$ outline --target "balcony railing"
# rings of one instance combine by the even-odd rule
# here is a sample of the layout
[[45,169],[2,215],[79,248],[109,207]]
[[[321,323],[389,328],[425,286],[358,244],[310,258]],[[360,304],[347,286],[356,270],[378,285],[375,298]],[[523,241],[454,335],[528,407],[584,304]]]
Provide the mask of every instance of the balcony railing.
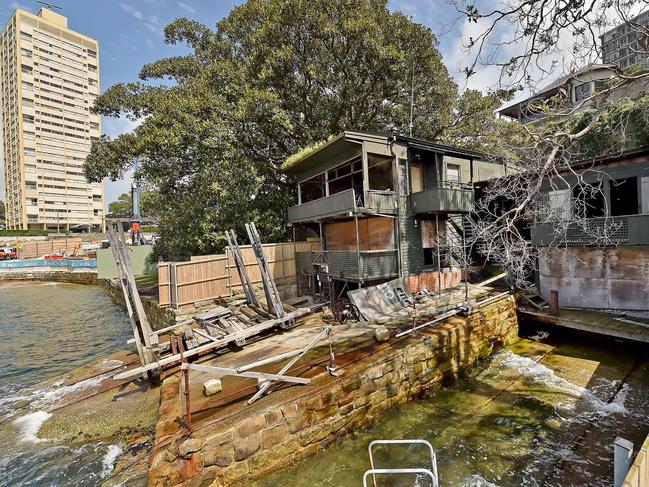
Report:
[[618,244],[635,245],[642,245],[649,244],[649,213],[639,215],[632,215],[594,218],[588,219],[583,222],[570,222],[544,223],[534,225],[531,230],[532,244],[539,246],[548,246],[553,244],[574,245],[614,245]]
[[293,223],[309,221],[316,221],[343,214],[373,213],[396,214],[397,208],[397,200],[396,193],[389,191],[379,191],[371,190],[359,193],[349,189],[335,194],[288,208],[288,223]]
[[454,183],[445,182],[439,187],[429,189],[419,192],[410,194],[410,201],[413,212],[417,214],[428,213],[446,212],[469,213],[474,210],[474,194],[472,186],[468,184]]
[[380,279],[398,276],[398,252],[396,248],[387,250],[373,250],[357,252],[353,250],[344,250],[301,252],[296,253],[297,272],[312,272],[314,264],[320,264],[320,270],[335,278],[355,281]]

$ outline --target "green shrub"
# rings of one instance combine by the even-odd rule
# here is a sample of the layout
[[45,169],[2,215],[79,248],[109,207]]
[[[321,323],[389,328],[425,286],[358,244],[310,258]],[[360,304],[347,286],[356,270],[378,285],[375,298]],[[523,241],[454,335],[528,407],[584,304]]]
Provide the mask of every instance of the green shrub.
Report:
[[2,229],[0,232],[0,237],[10,237],[31,236],[46,236],[50,233],[45,230],[18,230]]

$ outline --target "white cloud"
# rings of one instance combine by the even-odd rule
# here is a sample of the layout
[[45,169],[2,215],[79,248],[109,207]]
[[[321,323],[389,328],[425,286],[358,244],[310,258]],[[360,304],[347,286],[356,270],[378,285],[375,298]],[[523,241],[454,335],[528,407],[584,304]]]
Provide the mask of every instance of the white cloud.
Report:
[[126,12],[135,18],[141,21],[144,17],[143,13],[139,10],[132,6],[128,4],[120,3],[119,6]]
[[163,29],[163,27],[162,23],[159,18],[155,15],[148,15],[145,23],[146,27],[152,32],[156,33],[160,33]]
[[196,12],[194,8],[190,5],[182,1],[178,1],[178,6],[182,9],[186,11],[190,14],[195,14]]

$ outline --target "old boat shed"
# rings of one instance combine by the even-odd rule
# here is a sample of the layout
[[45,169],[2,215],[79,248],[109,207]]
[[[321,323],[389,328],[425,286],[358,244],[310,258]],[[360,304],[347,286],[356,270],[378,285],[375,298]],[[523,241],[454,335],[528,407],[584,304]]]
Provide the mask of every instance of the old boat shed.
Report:
[[[449,274],[463,266],[466,232],[471,230],[466,218],[474,209],[473,183],[505,175],[505,165],[488,161],[484,154],[404,136],[357,131],[345,131],[309,153],[286,163],[284,169],[297,180],[298,204],[288,208],[288,221],[299,237],[320,240],[320,250],[300,253],[296,257],[302,291],[331,299],[349,289],[371,285],[395,278],[424,275],[431,276],[428,287],[444,287],[443,274]],[[459,270],[455,282],[447,281],[448,286],[459,283]]]

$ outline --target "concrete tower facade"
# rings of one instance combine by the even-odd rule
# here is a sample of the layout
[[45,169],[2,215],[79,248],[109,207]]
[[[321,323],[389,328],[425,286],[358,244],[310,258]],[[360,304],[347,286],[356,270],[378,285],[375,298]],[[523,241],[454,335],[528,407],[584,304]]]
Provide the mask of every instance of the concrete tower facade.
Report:
[[17,8],[0,35],[0,94],[1,100],[6,216],[7,229],[101,230],[103,219],[103,187],[101,183],[88,183],[83,173],[83,163],[90,150],[91,142],[101,136],[100,116],[89,112],[99,92],[99,52],[96,40],[69,29],[66,17],[43,7],[36,15]]

